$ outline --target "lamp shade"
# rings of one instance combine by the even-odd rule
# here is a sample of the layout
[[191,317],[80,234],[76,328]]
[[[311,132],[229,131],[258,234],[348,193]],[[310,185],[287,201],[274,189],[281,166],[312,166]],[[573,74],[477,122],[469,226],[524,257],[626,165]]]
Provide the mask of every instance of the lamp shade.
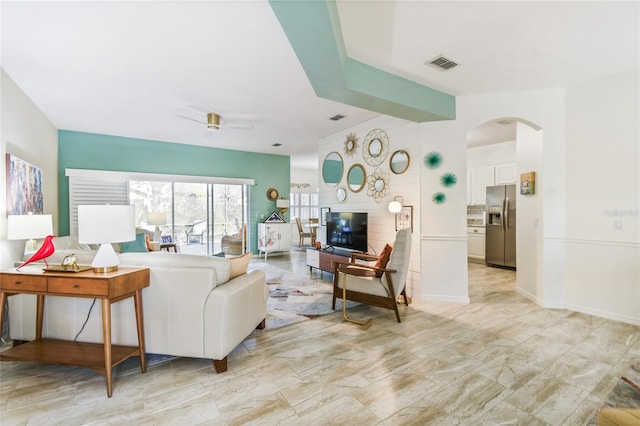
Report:
[[41,215],[9,215],[7,221],[7,240],[26,240],[43,238],[53,233],[52,219],[52,215],[48,214]]
[[402,205],[399,201],[393,200],[395,201],[391,201],[388,206],[388,209],[390,213],[399,213],[402,209]]
[[279,199],[277,200],[276,201],[276,207],[279,208],[289,208],[289,200],[285,199]]
[[92,244],[96,244],[131,241],[135,240],[135,207],[127,205],[80,205],[78,208],[78,239],[80,243]]
[[101,244],[99,249],[91,264],[95,272],[110,272],[118,269],[119,259],[110,243],[131,241],[135,240],[135,207],[127,205],[79,205],[78,210],[78,238],[80,243],[95,244]]
[[147,216],[147,223],[150,225],[166,225],[167,223],[167,217],[166,213],[148,213]]

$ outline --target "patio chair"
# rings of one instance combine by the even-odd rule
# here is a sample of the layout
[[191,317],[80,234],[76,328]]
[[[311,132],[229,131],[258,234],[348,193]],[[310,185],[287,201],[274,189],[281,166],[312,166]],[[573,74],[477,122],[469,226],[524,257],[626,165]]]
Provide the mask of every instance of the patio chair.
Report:
[[191,242],[200,242],[200,244],[203,244],[204,234],[204,229],[199,232],[195,232],[195,225],[193,224],[192,224],[185,225],[186,242],[188,246]]

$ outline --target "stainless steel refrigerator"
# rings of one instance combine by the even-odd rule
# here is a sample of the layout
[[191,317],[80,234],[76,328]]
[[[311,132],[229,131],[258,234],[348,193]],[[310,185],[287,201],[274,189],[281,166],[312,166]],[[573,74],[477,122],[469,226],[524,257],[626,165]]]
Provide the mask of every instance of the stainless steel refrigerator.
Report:
[[487,265],[504,267],[516,269],[516,185],[499,185],[486,188],[486,229],[485,252],[485,261]]

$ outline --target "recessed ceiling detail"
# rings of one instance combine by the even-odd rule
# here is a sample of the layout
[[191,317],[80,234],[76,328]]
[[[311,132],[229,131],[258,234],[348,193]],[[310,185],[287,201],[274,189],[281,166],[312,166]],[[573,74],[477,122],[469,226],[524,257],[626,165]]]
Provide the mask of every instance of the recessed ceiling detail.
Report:
[[345,118],[345,116],[340,114],[338,114],[330,118],[330,120],[337,121],[341,120],[341,119]]
[[447,71],[459,65],[455,62],[441,55],[431,60],[426,62],[427,65],[430,65],[438,69],[445,71]]
[[269,3],[295,52],[317,96],[372,111],[417,122],[445,120],[455,119],[455,97],[371,66],[348,57],[345,49],[336,2],[332,1],[289,1],[269,0]]

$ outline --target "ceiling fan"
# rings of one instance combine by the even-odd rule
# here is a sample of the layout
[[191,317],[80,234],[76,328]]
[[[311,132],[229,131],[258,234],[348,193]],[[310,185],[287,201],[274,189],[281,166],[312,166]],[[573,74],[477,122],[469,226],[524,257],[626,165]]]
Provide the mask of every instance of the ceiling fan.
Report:
[[247,124],[239,123],[229,122],[222,120],[220,115],[216,113],[206,113],[206,121],[202,121],[188,116],[182,115],[177,115],[178,117],[206,125],[207,130],[214,131],[224,129],[251,130],[255,127],[251,124]]

